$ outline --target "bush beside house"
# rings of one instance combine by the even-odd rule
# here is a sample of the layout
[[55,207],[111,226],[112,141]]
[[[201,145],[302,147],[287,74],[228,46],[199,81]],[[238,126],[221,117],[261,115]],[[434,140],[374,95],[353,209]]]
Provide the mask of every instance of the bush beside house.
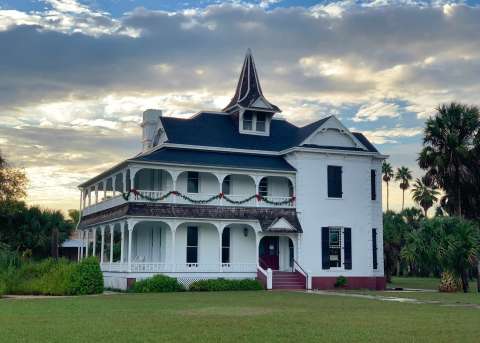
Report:
[[190,291],[238,291],[261,290],[265,290],[264,285],[258,280],[253,280],[247,279],[239,280],[217,279],[212,279],[208,280],[202,280],[192,283],[189,288]]
[[164,292],[183,292],[186,290],[184,286],[177,281],[177,280],[161,274],[156,274],[158,275],[136,282],[134,281],[132,284],[131,291],[134,293]]

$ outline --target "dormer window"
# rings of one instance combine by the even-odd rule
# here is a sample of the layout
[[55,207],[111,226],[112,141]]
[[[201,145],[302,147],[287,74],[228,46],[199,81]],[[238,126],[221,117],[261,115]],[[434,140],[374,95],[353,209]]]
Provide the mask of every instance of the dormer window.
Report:
[[269,130],[268,128],[269,118],[268,113],[256,111],[246,110],[243,115],[242,126],[241,131],[247,131],[253,134],[268,135]]

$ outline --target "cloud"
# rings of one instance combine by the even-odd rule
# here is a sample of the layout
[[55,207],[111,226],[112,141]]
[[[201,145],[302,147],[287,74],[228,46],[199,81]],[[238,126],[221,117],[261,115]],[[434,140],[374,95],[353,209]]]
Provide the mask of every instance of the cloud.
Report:
[[[364,130],[360,131],[366,136],[368,140],[375,144],[395,143],[399,143],[399,138],[406,138],[418,136],[422,134],[424,129],[420,128],[407,128],[399,126],[392,129],[387,129],[386,127],[382,127],[381,129],[373,131]],[[352,128],[349,130],[354,132],[359,130],[355,128]]]
[[399,107],[397,104],[381,102],[375,102],[377,103],[363,105],[352,120],[356,122],[365,121],[375,121],[382,117],[390,117],[392,118],[397,117],[400,115],[398,111]]

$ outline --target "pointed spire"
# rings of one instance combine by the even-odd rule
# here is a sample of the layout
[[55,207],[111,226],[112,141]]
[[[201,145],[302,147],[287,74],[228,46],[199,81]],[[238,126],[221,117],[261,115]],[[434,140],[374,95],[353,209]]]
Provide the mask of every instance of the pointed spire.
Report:
[[223,110],[224,111],[228,110],[238,104],[243,107],[254,107],[255,102],[260,98],[262,98],[268,106],[269,105],[274,112],[281,112],[281,110],[276,106],[270,103],[264,98],[260,85],[252,54],[250,48],[248,48],[243,65],[237,86],[235,94],[231,101]]

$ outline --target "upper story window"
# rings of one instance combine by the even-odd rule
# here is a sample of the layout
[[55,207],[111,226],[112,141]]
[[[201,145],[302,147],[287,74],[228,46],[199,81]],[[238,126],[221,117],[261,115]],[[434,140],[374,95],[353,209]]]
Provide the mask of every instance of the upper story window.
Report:
[[266,112],[262,112],[246,110],[243,115],[243,119],[242,130],[244,131],[248,131],[253,133],[262,134],[268,133],[269,129],[268,128],[269,118]]
[[376,172],[375,170],[371,170],[371,198],[372,200],[376,200]]
[[264,178],[260,181],[259,188],[259,195],[262,196],[268,196],[268,178]]
[[331,198],[341,198],[343,197],[342,186],[342,167],[338,166],[328,166],[328,197]]
[[187,193],[199,193],[199,173],[197,172],[188,172],[187,183]]

